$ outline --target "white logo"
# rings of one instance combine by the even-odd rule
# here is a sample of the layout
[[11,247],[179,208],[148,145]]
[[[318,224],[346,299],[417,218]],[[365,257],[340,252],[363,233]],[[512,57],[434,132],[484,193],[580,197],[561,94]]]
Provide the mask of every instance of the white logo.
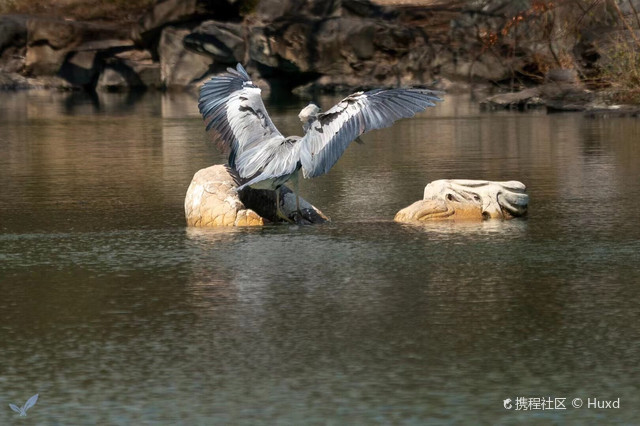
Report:
[[27,400],[27,402],[21,407],[19,407],[13,404],[9,404],[10,408],[14,411],[20,414],[20,416],[24,416],[28,415],[26,413],[29,409],[35,405],[38,399],[39,394],[36,394]]
[[512,408],[511,399],[508,398],[508,399],[503,400],[503,405],[505,409],[510,409]]

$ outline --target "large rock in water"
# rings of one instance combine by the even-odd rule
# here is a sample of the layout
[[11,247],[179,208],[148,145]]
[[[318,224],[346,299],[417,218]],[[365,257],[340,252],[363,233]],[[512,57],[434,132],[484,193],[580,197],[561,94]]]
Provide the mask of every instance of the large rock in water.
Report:
[[423,199],[399,211],[394,218],[395,221],[409,223],[436,220],[480,220],[492,218],[508,219],[526,215],[528,203],[528,196],[525,192],[526,186],[519,181],[496,182],[480,180],[437,180],[430,183],[425,187]]
[[[259,226],[274,222],[282,221],[276,216],[276,196],[275,191],[246,188],[240,192],[236,192],[238,177],[231,169],[223,165],[215,165],[199,171],[195,174],[186,194],[185,203],[185,214],[188,226],[202,227],[231,226]],[[280,198],[281,210],[293,221],[299,223],[322,223],[330,220],[312,205],[300,198],[300,206],[303,217],[299,218],[296,209],[295,193],[283,185]]]

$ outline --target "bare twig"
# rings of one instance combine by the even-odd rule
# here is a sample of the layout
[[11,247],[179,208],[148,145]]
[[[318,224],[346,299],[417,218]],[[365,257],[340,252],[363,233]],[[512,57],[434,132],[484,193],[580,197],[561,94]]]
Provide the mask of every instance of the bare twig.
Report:
[[562,65],[553,47],[553,29],[555,26],[555,11],[550,11],[550,24],[547,36],[548,48],[558,67],[562,68]]
[[639,30],[640,28],[640,16],[638,13],[637,9],[636,9],[632,0],[628,0],[630,6],[634,13]]
[[624,25],[627,29],[638,47],[640,47],[640,41],[637,37],[634,30],[624,16],[617,3],[616,0],[612,0],[611,2],[619,16]]

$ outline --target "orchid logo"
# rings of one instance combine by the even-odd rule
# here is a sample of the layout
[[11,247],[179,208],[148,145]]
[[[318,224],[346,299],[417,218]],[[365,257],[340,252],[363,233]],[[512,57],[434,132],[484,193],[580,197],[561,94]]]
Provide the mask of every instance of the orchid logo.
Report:
[[35,394],[35,395],[28,399],[28,401],[21,407],[19,407],[13,404],[9,404],[10,408],[14,411],[20,414],[20,416],[24,416],[28,415],[26,413],[29,409],[35,405],[38,399],[39,394]]

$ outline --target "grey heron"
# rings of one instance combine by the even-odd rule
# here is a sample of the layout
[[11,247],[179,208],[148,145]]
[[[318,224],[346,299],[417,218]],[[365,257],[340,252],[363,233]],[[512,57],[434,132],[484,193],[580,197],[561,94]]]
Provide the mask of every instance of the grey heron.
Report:
[[236,170],[242,181],[238,191],[246,187],[276,190],[276,214],[287,221],[292,222],[280,209],[279,188],[289,180],[294,182],[298,214],[300,212],[297,184],[300,169],[304,178],[312,178],[327,173],[343,154],[349,144],[365,132],[390,126],[398,119],[411,117],[440,101],[439,92],[427,89],[410,88],[379,89],[351,94],[324,113],[314,104],[310,104],[298,114],[305,132],[305,136],[283,136],[277,129],[270,118],[261,99],[261,91],[251,80],[245,69],[238,62],[236,69],[228,68],[226,73],[212,77],[201,87],[198,106],[205,122],[207,131],[213,131],[221,148],[229,150],[229,166]]

